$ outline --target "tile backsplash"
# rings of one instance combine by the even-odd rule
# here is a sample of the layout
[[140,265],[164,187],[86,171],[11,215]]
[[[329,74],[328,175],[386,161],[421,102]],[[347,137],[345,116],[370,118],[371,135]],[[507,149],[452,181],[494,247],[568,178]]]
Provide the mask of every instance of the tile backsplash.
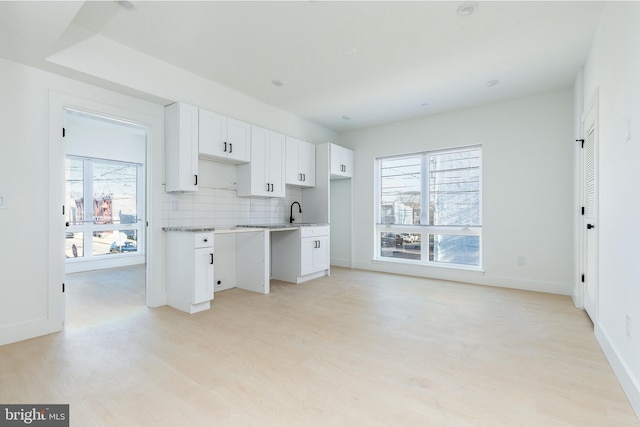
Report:
[[267,224],[288,222],[291,203],[297,201],[301,203],[303,210],[303,214],[298,213],[297,208],[294,208],[294,216],[297,222],[303,222],[304,206],[301,189],[297,187],[286,185],[286,198],[240,197],[236,196],[235,185],[235,166],[222,163],[200,160],[199,188],[197,192],[189,193],[163,193],[162,204],[162,226],[212,226],[223,227],[241,224]]

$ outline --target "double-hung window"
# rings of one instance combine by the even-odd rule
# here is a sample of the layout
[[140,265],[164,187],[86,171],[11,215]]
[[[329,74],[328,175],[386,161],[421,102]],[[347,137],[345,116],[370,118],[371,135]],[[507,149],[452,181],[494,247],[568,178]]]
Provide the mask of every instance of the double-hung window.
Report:
[[481,155],[481,146],[473,146],[388,157],[377,158],[376,220],[375,235],[375,259],[383,261],[406,262],[428,265],[447,266],[466,268],[481,268],[481,250],[482,225],[481,210],[481,184],[482,180]]

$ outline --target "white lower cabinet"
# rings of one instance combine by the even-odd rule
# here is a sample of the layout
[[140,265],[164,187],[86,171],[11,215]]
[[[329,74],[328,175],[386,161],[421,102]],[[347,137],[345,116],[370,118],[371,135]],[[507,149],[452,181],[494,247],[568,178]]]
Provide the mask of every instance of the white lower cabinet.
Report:
[[[321,235],[323,236],[302,237],[300,247],[301,247],[300,262],[300,276],[304,276],[318,272],[329,268],[329,235]],[[301,234],[305,230],[301,229]]]
[[292,231],[271,231],[271,275],[273,279],[297,283],[323,276],[329,275],[330,263],[329,226],[324,226],[318,227],[302,227]]
[[214,297],[214,236],[212,232],[166,231],[165,236],[165,253],[166,257],[165,268],[167,299],[167,304],[173,307],[188,313],[196,313],[210,308],[210,302]]

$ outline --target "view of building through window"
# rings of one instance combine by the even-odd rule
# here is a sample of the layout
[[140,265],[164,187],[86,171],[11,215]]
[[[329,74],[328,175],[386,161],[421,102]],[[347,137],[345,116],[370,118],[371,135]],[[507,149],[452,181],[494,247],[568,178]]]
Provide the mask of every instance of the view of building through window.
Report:
[[[480,266],[481,256],[481,146],[463,148],[378,159],[379,189],[378,200],[379,208],[376,232],[379,245],[377,259],[393,258],[414,260],[429,263],[441,263]],[[429,243],[425,247],[423,241]]]
[[65,196],[67,209],[66,258],[78,258],[136,252],[138,251],[139,216],[139,182],[141,165],[130,163],[68,156],[66,160],[66,175]]

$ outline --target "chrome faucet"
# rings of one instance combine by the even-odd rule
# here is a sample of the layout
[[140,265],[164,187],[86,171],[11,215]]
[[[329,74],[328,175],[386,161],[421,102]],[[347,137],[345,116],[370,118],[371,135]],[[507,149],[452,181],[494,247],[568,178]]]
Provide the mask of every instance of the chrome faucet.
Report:
[[296,201],[295,201],[291,204],[290,211],[290,223],[293,223],[295,220],[293,216],[293,205],[296,204],[298,205],[299,209],[299,213],[302,213],[302,211],[300,203]]

